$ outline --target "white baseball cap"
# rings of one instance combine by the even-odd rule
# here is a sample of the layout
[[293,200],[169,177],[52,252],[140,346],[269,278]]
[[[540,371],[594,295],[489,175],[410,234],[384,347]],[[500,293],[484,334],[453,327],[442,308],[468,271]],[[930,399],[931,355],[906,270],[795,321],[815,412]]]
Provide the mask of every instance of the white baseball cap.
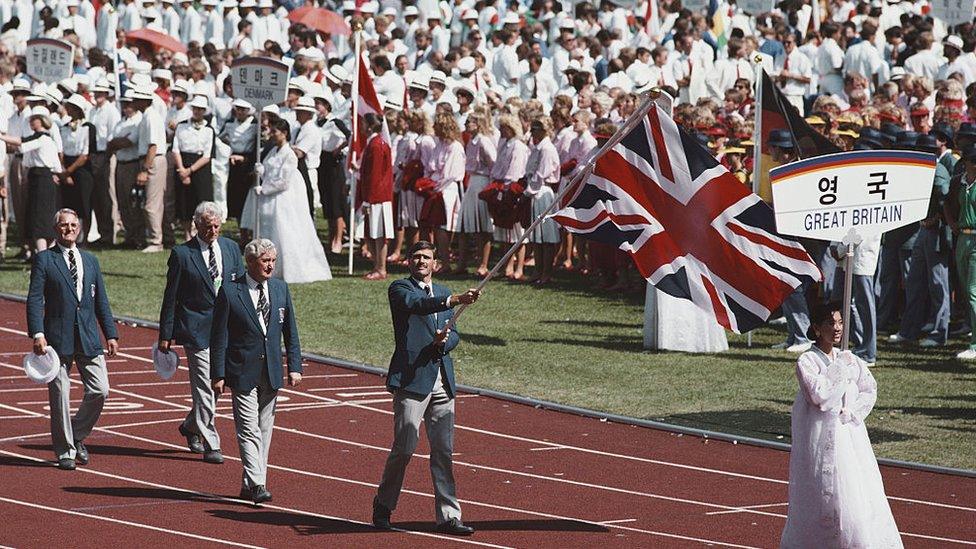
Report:
[[158,348],[158,342],[153,344],[152,349],[153,364],[156,371],[160,378],[164,380],[169,380],[175,373],[178,369],[179,363],[179,355],[172,349],[168,352],[161,352]]
[[[46,346],[44,355],[37,355],[32,352],[24,356],[23,363],[23,367],[28,378],[32,381],[39,384],[45,384],[49,383],[59,374],[60,366],[60,360],[55,350],[50,346]],[[36,107],[35,109],[43,109],[43,107]]]

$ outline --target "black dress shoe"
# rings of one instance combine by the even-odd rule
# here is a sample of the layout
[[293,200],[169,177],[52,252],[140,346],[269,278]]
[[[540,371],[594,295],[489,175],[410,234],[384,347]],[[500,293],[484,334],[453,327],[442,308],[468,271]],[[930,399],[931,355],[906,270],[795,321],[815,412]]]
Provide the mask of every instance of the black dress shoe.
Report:
[[264,485],[258,485],[251,488],[250,492],[251,500],[256,504],[267,502],[272,500],[272,494],[266,489]]
[[188,448],[191,453],[200,454],[205,454],[205,449],[201,441],[201,437],[186,430],[182,424],[179,424],[179,433],[186,438]]
[[445,534],[465,536],[473,534],[475,530],[471,527],[463,524],[459,518],[453,518],[445,522],[438,524],[435,529],[436,532]]
[[58,468],[62,470],[75,470],[76,466],[75,465],[75,460],[68,458],[63,458],[58,460]]
[[373,502],[372,519],[372,524],[376,527],[382,529],[391,529],[392,527],[390,520],[391,514],[390,510],[378,502],[378,500],[374,498]]
[[89,455],[88,451],[86,447],[82,441],[75,441],[76,453],[76,460],[78,464],[83,465],[87,465],[89,462]]
[[240,491],[239,498],[239,499],[246,500],[250,500],[251,498],[251,493],[250,489],[244,486],[242,486]]
[[220,450],[212,450],[204,452],[203,461],[205,462],[215,464],[221,464],[225,461]]

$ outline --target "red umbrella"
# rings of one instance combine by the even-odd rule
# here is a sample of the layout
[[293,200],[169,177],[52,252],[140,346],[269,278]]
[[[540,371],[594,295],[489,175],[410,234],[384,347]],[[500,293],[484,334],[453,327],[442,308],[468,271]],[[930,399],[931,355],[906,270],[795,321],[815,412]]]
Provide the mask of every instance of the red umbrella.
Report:
[[332,35],[347,35],[351,34],[351,30],[341,15],[327,9],[308,6],[304,6],[290,12],[288,18],[292,23],[301,23],[320,32]]
[[131,42],[144,41],[150,43],[154,49],[166,49],[173,52],[187,52],[187,47],[177,39],[167,34],[147,28],[144,28],[126,33],[126,41]]

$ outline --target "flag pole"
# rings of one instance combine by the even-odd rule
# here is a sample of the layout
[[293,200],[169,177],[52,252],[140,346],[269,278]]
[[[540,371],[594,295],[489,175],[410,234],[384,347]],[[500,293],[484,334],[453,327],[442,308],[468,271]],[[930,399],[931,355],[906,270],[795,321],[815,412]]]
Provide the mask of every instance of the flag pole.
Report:
[[[550,206],[536,218],[533,222],[523,233],[518,241],[513,244],[503,256],[476,286],[476,290],[480,292],[527,240],[534,231],[556,207],[568,192],[575,189],[584,179],[590,175],[595,166],[596,161],[615,146],[640,123],[651,109],[656,105],[653,96],[648,95],[640,106],[610,138],[603,146],[585,160],[582,168],[573,176],[571,180],[561,187]],[[451,330],[468,306],[462,303],[445,325],[444,331]]]
[[[355,63],[353,70],[352,86],[351,131],[350,145],[355,143],[358,137],[359,91],[359,65],[361,61],[361,27],[358,21],[353,30]],[[349,223],[349,243],[348,274],[352,275],[355,251],[356,219],[356,200],[358,169],[356,151],[350,146],[350,169],[351,179],[349,199],[350,206]]]
[[[761,56],[757,55],[752,59],[756,63],[755,74],[755,82],[756,86],[755,99],[753,148],[752,190],[754,194],[759,195],[760,187],[759,175],[761,172],[761,147],[762,125],[763,80],[764,70]],[[747,333],[747,347],[751,347],[752,341],[752,330]]]

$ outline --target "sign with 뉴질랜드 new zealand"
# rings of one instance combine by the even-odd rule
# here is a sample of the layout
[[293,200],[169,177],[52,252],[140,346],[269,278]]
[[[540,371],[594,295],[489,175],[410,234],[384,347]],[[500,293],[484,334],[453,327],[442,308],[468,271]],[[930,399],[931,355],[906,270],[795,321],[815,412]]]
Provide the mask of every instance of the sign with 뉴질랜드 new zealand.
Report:
[[942,20],[947,26],[953,26],[973,21],[974,8],[975,0],[933,0],[930,2],[931,8],[931,17]]
[[27,74],[32,78],[47,83],[58,82],[72,76],[73,70],[74,47],[71,43],[59,40],[44,38],[27,40],[25,53],[27,68]]
[[771,169],[770,176],[777,229],[780,234],[838,242],[852,230],[862,236],[879,234],[926,218],[935,171],[936,157],[928,152],[882,150],[877,151],[856,151],[826,155],[791,163]]
[[233,62],[231,69],[232,84],[235,98],[242,99],[248,102],[259,111],[266,106],[284,102],[287,95],[287,87],[291,68],[285,63],[268,58],[244,57]]

